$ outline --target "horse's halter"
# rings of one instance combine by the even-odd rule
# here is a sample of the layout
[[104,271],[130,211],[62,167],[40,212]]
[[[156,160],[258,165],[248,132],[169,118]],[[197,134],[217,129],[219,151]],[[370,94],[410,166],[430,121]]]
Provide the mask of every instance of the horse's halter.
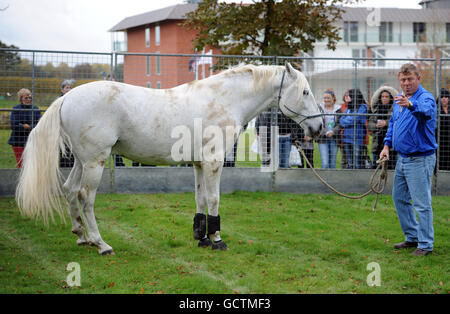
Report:
[[[323,117],[324,113],[323,109],[319,106],[318,107],[321,113],[319,114],[307,116],[296,112],[291,109],[285,104],[284,107],[289,111],[292,113],[296,114],[294,115],[305,117],[297,124],[301,124],[304,121],[308,119],[319,117]],[[277,107],[281,109],[280,105],[281,95],[282,90],[285,76],[286,70],[283,70],[279,91],[277,103]]]

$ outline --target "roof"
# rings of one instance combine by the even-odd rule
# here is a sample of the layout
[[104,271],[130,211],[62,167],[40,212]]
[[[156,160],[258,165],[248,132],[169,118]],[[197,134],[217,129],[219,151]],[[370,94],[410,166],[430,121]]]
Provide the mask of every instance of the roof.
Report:
[[[380,8],[380,21],[385,22],[422,22],[426,23],[445,22],[450,22],[450,9],[411,9],[389,8]],[[344,7],[345,12],[342,16],[343,21],[366,21],[369,14],[373,12],[374,8],[365,8],[367,7],[356,8]]]
[[[127,17],[110,29],[109,32],[122,31],[131,28],[163,21],[168,20],[184,20],[186,14],[197,9],[197,4],[190,4],[179,4],[133,16]],[[389,8],[380,8],[380,21],[387,22],[446,22],[450,22],[450,9],[411,9]],[[366,21],[369,14],[373,12],[373,8],[360,7],[356,8],[348,7],[344,7],[345,12],[343,13],[342,18],[345,21]]]
[[186,14],[193,11],[197,8],[197,4],[178,4],[176,5],[156,10],[133,16],[127,17],[111,28],[108,32],[122,31],[131,28],[154,23],[167,20],[180,20],[184,19]]

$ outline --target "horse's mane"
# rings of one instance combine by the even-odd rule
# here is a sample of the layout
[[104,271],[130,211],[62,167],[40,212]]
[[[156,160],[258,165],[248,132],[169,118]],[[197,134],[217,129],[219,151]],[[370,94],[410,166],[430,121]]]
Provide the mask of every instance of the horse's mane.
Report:
[[[254,83],[254,89],[256,92],[261,88],[267,88],[267,83],[276,80],[273,85],[277,88],[279,88],[281,81],[281,76],[286,67],[282,66],[264,65],[257,66],[250,64],[246,64],[248,65],[243,65],[223,71],[218,75],[228,76],[232,76],[245,74],[249,73],[252,74]],[[307,82],[305,77],[300,71],[297,80],[299,91],[298,95],[301,97],[306,82]]]

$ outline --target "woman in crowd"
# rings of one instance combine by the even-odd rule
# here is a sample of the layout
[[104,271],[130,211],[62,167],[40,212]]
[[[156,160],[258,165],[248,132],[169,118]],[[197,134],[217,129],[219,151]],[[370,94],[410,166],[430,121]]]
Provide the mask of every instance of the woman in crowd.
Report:
[[37,124],[41,116],[39,109],[37,106],[32,105],[32,97],[31,92],[27,89],[23,88],[17,93],[20,104],[14,107],[11,113],[10,118],[12,132],[8,142],[12,147],[16,159],[17,167],[22,168],[22,155],[29,135],[31,131]]
[[366,135],[366,119],[367,105],[361,92],[359,89],[351,89],[347,92],[349,93],[347,107],[345,113],[349,115],[342,116],[340,120],[340,125],[344,128],[342,141],[343,141],[347,162],[347,169],[361,169],[361,158],[364,146],[364,138]]
[[334,91],[328,88],[323,95],[323,103],[320,104],[325,114],[325,126],[324,130],[317,140],[318,145],[321,158],[321,167],[325,169],[329,168],[333,169],[336,168],[336,161],[338,149],[338,138],[340,135],[341,126],[339,122],[340,116],[335,113],[342,113],[340,106],[336,104],[336,97]]
[[[389,120],[393,110],[394,98],[399,94],[397,90],[389,86],[382,86],[377,90],[376,90],[371,99],[371,113],[374,114],[369,117],[367,126],[372,135],[372,152],[373,162],[372,167],[375,168],[377,167],[376,161],[379,159],[380,153],[384,146],[384,138],[388,128]],[[395,169],[396,156],[396,152],[392,150],[390,152],[390,159],[388,163],[388,169]]]
[[450,92],[443,87],[440,92],[440,96],[436,101],[438,106],[440,104],[440,108],[439,123],[437,131],[436,129],[436,134],[439,134],[438,142],[439,148],[439,159],[438,170],[450,170],[450,123],[449,106],[449,102]]

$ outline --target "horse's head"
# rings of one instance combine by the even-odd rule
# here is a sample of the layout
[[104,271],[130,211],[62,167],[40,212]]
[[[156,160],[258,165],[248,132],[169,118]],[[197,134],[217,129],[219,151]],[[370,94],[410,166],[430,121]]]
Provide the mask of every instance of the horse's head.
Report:
[[305,130],[305,134],[311,137],[315,137],[319,135],[324,125],[324,122],[321,109],[317,104],[314,97],[309,84],[304,75],[299,71],[293,68],[290,63],[286,63],[280,88],[280,93],[279,106],[282,112],[296,122]]

